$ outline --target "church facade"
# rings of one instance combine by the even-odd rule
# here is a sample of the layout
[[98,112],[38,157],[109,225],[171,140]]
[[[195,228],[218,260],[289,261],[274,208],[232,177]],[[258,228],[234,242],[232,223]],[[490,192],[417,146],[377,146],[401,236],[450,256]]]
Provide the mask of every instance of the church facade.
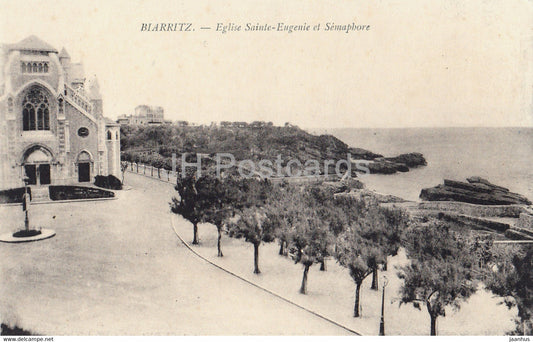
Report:
[[50,184],[74,184],[92,182],[96,175],[120,175],[120,125],[103,116],[103,103],[96,77],[85,78],[82,63],[72,63],[65,48],[60,53],[53,47],[33,35],[17,43],[2,45],[0,51],[0,139],[0,190],[23,186],[23,180],[26,176],[30,185],[43,186]]

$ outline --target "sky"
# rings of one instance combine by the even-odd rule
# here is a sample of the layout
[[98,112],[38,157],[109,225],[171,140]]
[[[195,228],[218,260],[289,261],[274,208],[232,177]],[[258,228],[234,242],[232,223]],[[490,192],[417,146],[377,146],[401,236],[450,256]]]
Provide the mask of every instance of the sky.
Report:
[[[111,118],[132,113],[139,103],[164,107],[166,119],[205,123],[216,121],[271,121],[278,125],[288,122],[307,128],[371,127],[533,126],[533,2],[529,0],[412,1],[408,0],[333,0],[209,1],[148,1],[144,0],[110,1],[21,1],[3,0],[0,10],[0,42],[13,43],[33,34],[60,50],[64,45],[74,61],[83,61],[87,75],[97,74],[104,100],[104,114]],[[312,28],[307,32],[216,32],[217,24],[308,24]],[[193,32],[141,32],[142,23],[192,23]],[[370,25],[368,30],[351,32],[325,31],[325,23]],[[322,28],[318,31],[311,30],[319,22]]]

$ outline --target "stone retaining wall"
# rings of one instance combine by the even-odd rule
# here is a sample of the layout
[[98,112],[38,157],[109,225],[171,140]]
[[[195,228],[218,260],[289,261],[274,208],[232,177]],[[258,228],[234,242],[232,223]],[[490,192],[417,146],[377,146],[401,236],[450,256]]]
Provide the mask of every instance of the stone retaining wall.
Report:
[[461,202],[445,201],[426,201],[419,203],[418,208],[420,209],[446,211],[451,211],[457,214],[461,214],[470,216],[485,217],[510,217],[517,218],[527,210],[521,205],[479,205]]

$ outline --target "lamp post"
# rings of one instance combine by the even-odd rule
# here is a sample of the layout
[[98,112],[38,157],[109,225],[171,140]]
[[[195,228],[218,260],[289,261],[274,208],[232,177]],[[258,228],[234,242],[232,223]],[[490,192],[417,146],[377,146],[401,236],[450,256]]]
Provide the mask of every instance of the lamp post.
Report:
[[23,205],[23,209],[25,214],[25,230],[29,232],[29,219],[28,214],[30,200],[29,202],[29,196],[27,192],[27,188],[29,180],[29,177],[25,176],[23,177],[24,187]]
[[385,336],[385,331],[384,312],[384,305],[385,293],[385,289],[388,283],[388,280],[386,276],[383,276],[383,280],[382,281],[383,285],[382,290],[382,296],[381,311],[381,315],[379,332],[379,336]]

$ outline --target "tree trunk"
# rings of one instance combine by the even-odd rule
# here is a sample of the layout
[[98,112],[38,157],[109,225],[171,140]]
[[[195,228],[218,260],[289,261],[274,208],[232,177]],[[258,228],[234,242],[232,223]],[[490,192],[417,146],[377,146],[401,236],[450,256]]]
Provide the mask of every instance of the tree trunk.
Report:
[[354,317],[360,317],[360,289],[362,282],[358,282],[360,283],[356,283],[355,301],[354,310]]
[[218,256],[219,257],[223,257],[223,254],[221,248],[221,243],[222,231],[222,227],[218,227],[217,225],[218,241],[217,239]]
[[301,295],[302,294],[306,294],[307,292],[307,278],[310,265],[306,265],[308,264],[304,265],[304,270],[302,282],[300,290]]
[[321,266],[320,264],[320,271],[325,271],[327,270],[326,265],[326,263],[325,258],[322,258],[320,262]]
[[261,273],[259,269],[259,247],[260,243],[254,243],[254,273],[257,274]]
[[373,269],[372,276],[372,282],[371,289],[374,290],[378,290],[378,271],[377,267]]
[[436,328],[436,324],[437,316],[435,315],[430,315],[431,319],[431,329],[430,334],[431,336],[435,336],[437,335]]
[[193,226],[193,240],[192,244],[196,245],[199,244],[198,237],[198,228],[197,223],[194,223]]

